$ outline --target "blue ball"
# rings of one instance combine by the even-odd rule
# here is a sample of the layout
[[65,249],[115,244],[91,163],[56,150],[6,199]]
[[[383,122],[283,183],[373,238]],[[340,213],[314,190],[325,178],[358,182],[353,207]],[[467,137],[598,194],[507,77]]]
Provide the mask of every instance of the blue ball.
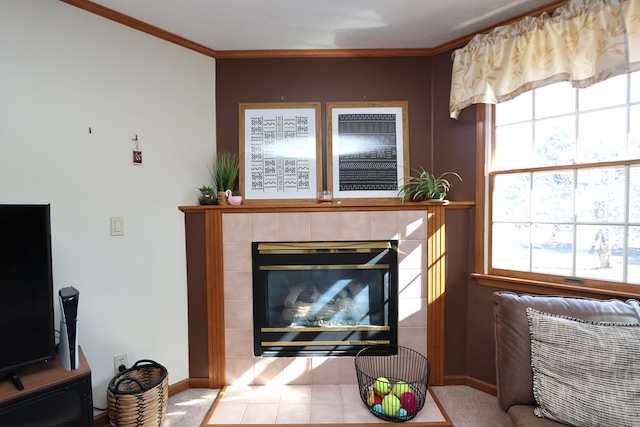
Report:
[[384,411],[381,404],[375,404],[373,407],[373,411],[380,414],[384,414]]
[[408,414],[406,410],[403,408],[402,408],[397,412],[396,416],[401,419],[403,419],[407,418]]

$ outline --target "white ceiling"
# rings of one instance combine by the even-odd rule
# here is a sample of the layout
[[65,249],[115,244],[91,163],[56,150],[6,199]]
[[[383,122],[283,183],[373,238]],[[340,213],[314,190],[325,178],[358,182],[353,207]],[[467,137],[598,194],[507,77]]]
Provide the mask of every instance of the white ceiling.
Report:
[[550,0],[93,0],[93,2],[157,27],[214,50],[333,49],[435,48],[453,40],[478,32],[542,6],[554,2]]

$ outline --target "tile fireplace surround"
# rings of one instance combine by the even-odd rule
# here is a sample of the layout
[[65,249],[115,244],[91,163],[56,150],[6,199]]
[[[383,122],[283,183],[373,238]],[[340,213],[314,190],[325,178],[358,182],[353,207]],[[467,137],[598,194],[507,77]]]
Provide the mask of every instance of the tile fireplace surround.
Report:
[[356,382],[353,357],[253,357],[252,282],[251,243],[255,241],[301,241],[380,240],[399,239],[399,317],[398,344],[412,348],[425,355],[427,351],[427,317],[425,289],[426,251],[426,213],[419,211],[389,211],[385,212],[269,213],[222,215],[224,267],[224,290],[226,382],[231,385],[332,384],[351,384]]
[[187,245],[187,276],[190,306],[189,317],[190,380],[195,386],[294,385],[356,384],[354,356],[314,357],[254,357],[253,350],[252,253],[251,242],[303,241],[399,240],[398,268],[398,343],[428,356],[432,367],[430,385],[441,385],[443,376],[444,342],[443,324],[445,271],[444,248],[444,204],[434,204],[360,201],[326,206],[307,203],[264,204],[235,206],[191,206],[179,207],[185,214]]

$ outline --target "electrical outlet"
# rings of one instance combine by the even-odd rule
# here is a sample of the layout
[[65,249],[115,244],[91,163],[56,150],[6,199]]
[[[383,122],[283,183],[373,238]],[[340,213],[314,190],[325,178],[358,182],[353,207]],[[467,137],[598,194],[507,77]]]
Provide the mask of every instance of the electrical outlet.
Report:
[[114,356],[114,370],[116,374],[120,372],[120,366],[124,366],[124,368],[127,368],[128,363],[127,362],[127,355],[125,354],[119,354]]

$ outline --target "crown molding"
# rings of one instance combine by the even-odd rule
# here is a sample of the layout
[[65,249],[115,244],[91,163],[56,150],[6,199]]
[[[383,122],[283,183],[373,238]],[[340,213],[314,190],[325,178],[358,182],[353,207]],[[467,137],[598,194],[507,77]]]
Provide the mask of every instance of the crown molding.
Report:
[[494,29],[503,26],[511,24],[521,19],[526,16],[538,16],[544,13],[548,13],[552,12],[559,7],[569,2],[569,0],[555,0],[555,1],[531,10],[525,13],[501,22],[493,26],[486,28],[475,33],[464,36],[441,45],[432,49],[432,55],[436,55],[455,49],[459,48],[465,45],[474,37],[478,34],[484,34],[488,33]]
[[86,11],[114,21],[129,27],[189,49],[211,57],[216,57],[216,51],[172,33],[103,6],[88,0],[59,0],[62,2],[77,7]]
[[549,13],[568,2],[568,0],[556,0],[523,14],[477,32],[462,37],[433,48],[402,48],[368,49],[289,49],[267,50],[215,50],[204,46],[167,31],[131,17],[88,0],[59,0],[62,2],[76,7],[119,23],[210,57],[220,59],[254,59],[277,58],[323,58],[388,57],[405,57],[434,56],[461,47],[467,43],[477,34],[487,33],[497,27],[510,24],[526,16],[537,16],[545,12]]
[[271,50],[216,50],[216,58],[223,59],[254,58],[334,58],[357,57],[407,57],[428,56],[432,56],[432,49],[422,48],[418,49],[404,48],[390,48],[386,49],[293,49]]

